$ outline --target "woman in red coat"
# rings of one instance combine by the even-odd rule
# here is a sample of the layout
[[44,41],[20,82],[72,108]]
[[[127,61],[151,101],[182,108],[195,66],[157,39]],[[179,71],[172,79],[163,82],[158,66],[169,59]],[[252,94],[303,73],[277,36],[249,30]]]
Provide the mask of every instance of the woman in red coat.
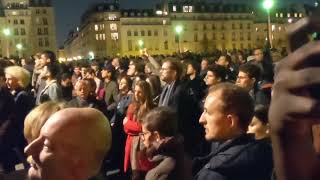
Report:
[[129,106],[127,111],[127,115],[123,122],[124,126],[124,130],[127,135],[125,150],[124,166],[124,170],[126,173],[130,165],[132,172],[132,179],[134,180],[143,179],[147,171],[153,168],[152,164],[147,158],[144,153],[144,148],[143,143],[139,136],[142,131],[141,120],[144,115],[148,112],[155,107],[152,100],[151,90],[149,84],[145,81],[138,81],[135,86],[134,91],[134,95],[133,102]]

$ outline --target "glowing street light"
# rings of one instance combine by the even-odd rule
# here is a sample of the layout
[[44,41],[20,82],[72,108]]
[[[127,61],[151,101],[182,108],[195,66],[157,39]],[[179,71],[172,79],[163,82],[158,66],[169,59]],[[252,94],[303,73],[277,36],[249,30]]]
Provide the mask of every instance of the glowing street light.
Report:
[[263,3],[263,4],[264,9],[268,10],[269,12],[271,8],[272,9],[274,5],[274,1],[272,0],[265,0]]
[[144,43],[143,40],[139,40],[138,43],[138,44],[141,50],[142,47],[143,48]]
[[3,28],[3,34],[6,36],[10,36],[11,32],[9,28],[5,28],[4,30]]
[[268,16],[268,20],[267,24],[268,28],[268,41],[267,41],[269,46],[270,46],[271,49],[272,47],[272,42],[271,38],[272,40],[271,36],[272,38],[270,27],[271,23],[270,10],[273,8],[274,4],[274,0],[264,0],[263,4],[263,8],[266,9]]
[[94,55],[95,56],[93,51],[91,51],[88,53],[89,57],[90,60],[94,59]]
[[21,50],[23,47],[24,46],[20,43],[16,45],[16,48],[19,50]]
[[23,49],[23,45],[21,43],[17,43],[19,44],[16,44],[16,48],[18,49],[18,55],[20,59],[21,56],[21,50]]
[[180,36],[183,30],[183,26],[182,25],[178,25],[175,27],[175,31],[177,35],[178,44],[178,48],[180,54],[181,53],[180,46]]

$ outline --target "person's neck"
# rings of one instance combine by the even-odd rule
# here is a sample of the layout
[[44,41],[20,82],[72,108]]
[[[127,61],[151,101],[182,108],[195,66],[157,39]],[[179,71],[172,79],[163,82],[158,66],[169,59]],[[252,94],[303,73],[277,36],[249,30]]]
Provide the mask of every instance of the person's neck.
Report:
[[127,89],[123,90],[120,90],[121,97],[122,96],[124,96],[128,94],[129,90]]
[[111,79],[107,78],[106,79],[105,77],[104,82],[107,83],[111,82]]
[[196,78],[196,74],[193,74],[189,75],[190,80],[194,80]]

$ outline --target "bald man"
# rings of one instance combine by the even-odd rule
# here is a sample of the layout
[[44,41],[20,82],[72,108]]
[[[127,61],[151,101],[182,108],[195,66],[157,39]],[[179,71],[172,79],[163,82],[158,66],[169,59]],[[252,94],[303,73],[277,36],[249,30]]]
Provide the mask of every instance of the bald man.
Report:
[[90,108],[68,108],[57,112],[51,116],[42,128],[39,137],[29,144],[25,149],[26,156],[32,156],[31,168],[29,169],[28,176],[30,180],[85,180],[97,174],[104,158],[111,146],[111,130],[109,122],[106,118],[100,111]]

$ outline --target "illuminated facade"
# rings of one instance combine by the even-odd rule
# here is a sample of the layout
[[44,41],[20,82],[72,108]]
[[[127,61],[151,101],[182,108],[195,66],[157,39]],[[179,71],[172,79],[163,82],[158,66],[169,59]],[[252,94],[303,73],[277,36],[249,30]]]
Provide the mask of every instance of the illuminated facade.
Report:
[[[1,3],[3,11],[0,18],[0,27],[1,31],[0,36],[1,42],[0,56],[4,57],[9,56],[29,56],[43,50],[50,50],[56,53],[56,35],[55,28],[54,11],[52,6],[50,0],[41,1],[33,0],[2,0]],[[4,33],[5,30],[8,33]]]
[[[125,10],[119,9],[119,4],[107,3],[100,4],[89,10],[83,15],[81,24],[77,31],[71,33],[65,42],[64,46],[67,57],[75,59],[79,56],[83,57],[87,57],[90,51],[94,52],[96,57],[104,57],[118,55],[139,55],[139,50],[143,48],[147,48],[151,54],[169,54],[188,51],[195,52],[210,52],[216,49],[222,50],[254,48],[261,47],[266,43],[267,31],[267,13],[247,4],[204,3],[205,1],[188,2],[174,1],[164,1],[164,3],[159,5],[154,10]],[[279,49],[286,46],[285,30],[287,25],[305,16],[304,11],[294,7],[295,8],[278,9],[271,13],[272,44]],[[175,28],[179,26],[182,26],[182,31],[178,33]]]

